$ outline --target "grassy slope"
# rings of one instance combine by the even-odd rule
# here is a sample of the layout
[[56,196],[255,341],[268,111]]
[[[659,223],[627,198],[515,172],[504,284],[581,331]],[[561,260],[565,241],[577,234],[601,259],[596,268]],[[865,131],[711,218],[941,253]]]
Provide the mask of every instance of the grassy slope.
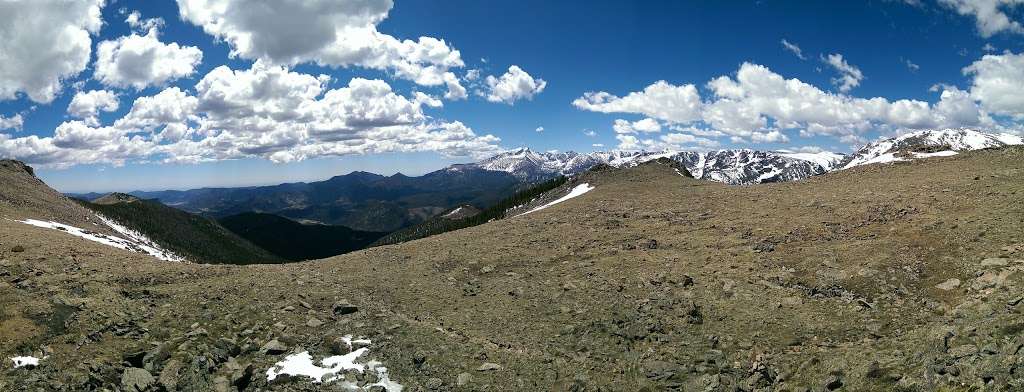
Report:
[[194,261],[206,263],[229,264],[280,263],[283,259],[236,235],[211,219],[172,208],[155,201],[143,200],[110,204],[99,204],[76,200],[81,204],[132,229],[140,232],[170,251]]
[[315,259],[333,256],[364,248],[386,233],[359,231],[342,226],[311,224],[302,224],[289,219],[271,214],[255,213],[249,212],[222,218],[219,222],[229,230],[259,246],[292,261]]
[[[125,354],[163,342],[175,363],[185,364],[180,381],[203,391],[215,377],[231,377],[230,366],[211,361],[224,337],[248,347],[234,358],[243,367],[252,363],[257,376],[285,356],[255,351],[273,337],[322,359],[335,338],[349,334],[372,339],[371,356],[387,365],[393,378],[413,391],[440,380],[443,390],[670,390],[681,383],[685,390],[730,390],[743,383],[745,390],[821,390],[837,378],[846,390],[1012,390],[1022,379],[1019,369],[1024,286],[1019,260],[1024,260],[1023,147],[886,165],[869,165],[800,182],[737,187],[683,178],[668,168],[650,165],[585,178],[597,188],[586,194],[539,212],[397,245],[373,248],[315,262],[251,266],[209,266],[162,263],[34,227],[0,219],[0,306],[0,359],[48,347],[50,357],[40,369],[0,372],[0,390],[45,389],[62,382],[67,390],[82,390],[90,381],[113,389],[119,382]],[[332,387],[300,379],[271,383],[257,377],[248,390],[313,390]],[[335,316],[330,305],[344,299],[361,307],[351,315]],[[76,305],[74,316],[61,324],[55,301]],[[934,287],[954,277],[963,283],[949,292]],[[472,374],[468,385],[456,389],[457,374]],[[485,361],[502,365],[502,370],[476,371]],[[306,327],[311,316],[326,322],[318,327]],[[10,244],[24,245],[25,252],[7,252]],[[1004,263],[981,263],[988,257],[1005,257]],[[1005,279],[988,285],[993,273]],[[195,322],[207,333],[193,333]],[[168,371],[156,365],[155,377]]]

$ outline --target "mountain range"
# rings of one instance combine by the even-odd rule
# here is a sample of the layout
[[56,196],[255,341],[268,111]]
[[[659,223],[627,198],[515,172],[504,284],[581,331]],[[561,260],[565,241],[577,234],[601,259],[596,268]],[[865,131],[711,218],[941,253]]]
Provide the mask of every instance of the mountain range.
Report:
[[[453,165],[418,177],[401,175],[385,176],[364,172],[354,172],[317,182],[234,188],[207,188],[179,191],[131,192],[135,197],[157,200],[169,206],[219,219],[238,214],[251,212],[275,214],[303,223],[338,225],[365,232],[391,232],[423,223],[442,213],[464,205],[484,209],[517,191],[539,182],[559,176],[574,176],[599,165],[629,167],[660,158],[667,158],[679,163],[696,178],[736,185],[796,181],[833,171],[849,169],[861,165],[949,155],[961,151],[1022,144],[1022,137],[968,129],[945,129],[915,132],[870,143],[850,154],[822,152],[764,151],[745,149],[705,151],[672,151],[538,152],[525,148],[504,152],[475,163]],[[103,196],[99,194],[72,195],[89,200]]]
[[819,152],[762,151],[746,149],[719,150],[702,152],[686,151],[621,151],[582,153],[571,152],[537,152],[522,148],[496,155],[471,165],[482,169],[509,173],[524,181],[531,181],[559,175],[576,175],[596,165],[605,164],[615,167],[626,167],[663,157],[680,162],[695,178],[716,181],[734,185],[747,185],[761,183],[796,181],[835,170],[847,169],[864,164],[891,162],[915,158],[949,155],[961,151],[1024,144],[1021,137],[1007,134],[996,134],[970,129],[944,129],[919,131],[870,143],[851,154]]
[[[355,172],[334,177],[324,181],[304,183],[288,183],[270,186],[157,191],[136,191],[129,194],[144,199],[155,199],[172,207],[217,218],[221,218],[247,212],[270,213],[305,223],[340,225],[361,231],[376,232],[388,232],[422,222],[453,207],[464,204],[486,206],[498,201],[522,185],[519,179],[508,173],[486,170],[469,166],[453,167],[414,177],[398,174],[387,176],[364,172]],[[71,196],[86,199],[95,199],[103,194],[83,194]]]

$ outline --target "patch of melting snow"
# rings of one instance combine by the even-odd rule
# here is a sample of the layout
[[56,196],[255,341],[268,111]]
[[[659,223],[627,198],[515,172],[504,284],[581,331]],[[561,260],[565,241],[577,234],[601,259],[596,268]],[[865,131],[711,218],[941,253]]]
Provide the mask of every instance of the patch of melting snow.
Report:
[[[343,355],[331,356],[321,360],[319,365],[315,362],[308,351],[290,355],[267,370],[267,380],[272,381],[282,375],[311,377],[314,383],[328,382],[338,380],[343,380],[345,371],[354,371],[360,373],[368,370],[377,376],[377,382],[360,387],[349,381],[344,381],[339,385],[350,390],[368,390],[372,387],[377,386],[383,387],[387,392],[401,392],[404,387],[400,384],[391,380],[387,368],[379,361],[371,360],[364,363],[356,362],[369,351],[369,347],[362,347]],[[353,339],[351,334],[341,337],[351,351],[353,344],[368,346],[372,341],[366,339]]]
[[35,357],[31,356],[20,356],[9,358],[13,363],[13,368],[27,367],[28,366],[35,367],[39,365],[40,358]]
[[956,151],[949,150],[945,151],[942,151],[930,153],[913,153],[914,158],[944,157],[953,156],[957,155]]
[[103,222],[119,233],[130,239],[107,235],[51,221],[44,221],[33,219],[28,219],[18,222],[44,228],[59,230],[78,237],[121,249],[148,254],[162,260],[173,261],[183,261],[184,259],[172,253],[162,249],[146,237],[114,222],[104,217],[97,215]]
[[566,195],[549,203],[533,209],[522,214],[520,216],[526,215],[534,212],[542,210],[565,201],[579,196],[584,194],[594,189],[595,188],[587,183],[582,184],[578,185],[574,188]]
[[461,211],[464,208],[460,206],[459,207],[444,215],[444,217],[449,217],[454,215]]
[[677,174],[683,177],[688,177],[682,173],[677,167],[676,169],[674,169]]

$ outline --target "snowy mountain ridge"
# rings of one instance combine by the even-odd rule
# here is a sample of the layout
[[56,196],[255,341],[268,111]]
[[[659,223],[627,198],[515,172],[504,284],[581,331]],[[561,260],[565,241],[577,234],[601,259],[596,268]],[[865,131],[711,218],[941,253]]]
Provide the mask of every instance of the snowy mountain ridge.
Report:
[[565,152],[538,152],[523,148],[508,151],[469,165],[486,170],[507,172],[524,181],[534,181],[559,175],[576,175],[600,163],[616,167],[627,167],[663,157],[682,163],[695,178],[717,181],[735,185],[744,185],[771,182],[794,181],[836,170],[841,170],[867,164],[899,161],[908,159],[955,155],[956,151],[963,151],[1023,144],[1024,140],[1020,136],[989,133],[968,129],[943,129],[918,131],[870,143],[850,155],[826,151],[813,153],[782,151],[763,151],[747,149],[731,149],[701,152],[691,151],[603,151],[589,153]]
[[915,158],[922,158],[936,156],[948,156],[953,155],[957,152],[1024,144],[1024,139],[1020,136],[1002,133],[988,133],[970,129],[951,129],[920,131],[882,140],[867,144],[849,157],[841,169],[846,169],[865,164],[895,162]]

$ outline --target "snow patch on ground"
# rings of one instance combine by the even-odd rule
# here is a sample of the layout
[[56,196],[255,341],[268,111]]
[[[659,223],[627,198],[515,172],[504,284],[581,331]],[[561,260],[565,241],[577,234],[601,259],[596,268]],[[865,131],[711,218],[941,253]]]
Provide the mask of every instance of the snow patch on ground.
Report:
[[13,368],[17,368],[24,367],[28,366],[35,367],[39,365],[40,358],[35,357],[31,356],[18,356],[10,358],[13,363]]
[[843,168],[850,168],[855,166],[872,164],[879,163],[888,163],[904,161],[906,159],[900,158],[895,156],[895,153],[885,153],[868,159],[856,160]]
[[448,213],[443,216],[446,217],[450,217],[456,214],[462,210],[464,208],[460,206]]
[[942,151],[930,153],[913,153],[913,156],[916,158],[945,157],[958,155],[956,151],[946,150],[948,151]]
[[147,254],[166,261],[183,261],[184,259],[168,251],[164,250],[140,233],[128,229],[107,218],[97,215],[103,222],[119,233],[129,238],[127,239],[103,234],[51,221],[44,221],[33,219],[28,219],[17,222],[28,224],[33,226],[58,230],[85,239],[121,249]]
[[[391,380],[387,369],[380,361],[372,360],[362,363],[357,361],[369,351],[369,347],[362,347],[343,355],[332,356],[322,359],[317,365],[308,351],[290,355],[267,370],[267,380],[272,381],[282,375],[311,377],[314,383],[328,382],[345,379],[345,372],[350,371],[361,373],[368,370],[377,376],[378,382],[361,387],[349,381],[343,381],[340,385],[344,388],[350,390],[368,390],[376,385],[382,387],[389,392],[401,392],[404,387],[400,384]],[[341,337],[351,351],[353,344],[368,346],[372,341],[366,339],[353,339],[351,335]]]
[[574,188],[566,195],[549,203],[533,209],[522,214],[519,216],[525,215],[548,208],[552,206],[573,198],[577,197],[586,193],[594,189],[595,188],[587,183],[582,184],[578,185]]

